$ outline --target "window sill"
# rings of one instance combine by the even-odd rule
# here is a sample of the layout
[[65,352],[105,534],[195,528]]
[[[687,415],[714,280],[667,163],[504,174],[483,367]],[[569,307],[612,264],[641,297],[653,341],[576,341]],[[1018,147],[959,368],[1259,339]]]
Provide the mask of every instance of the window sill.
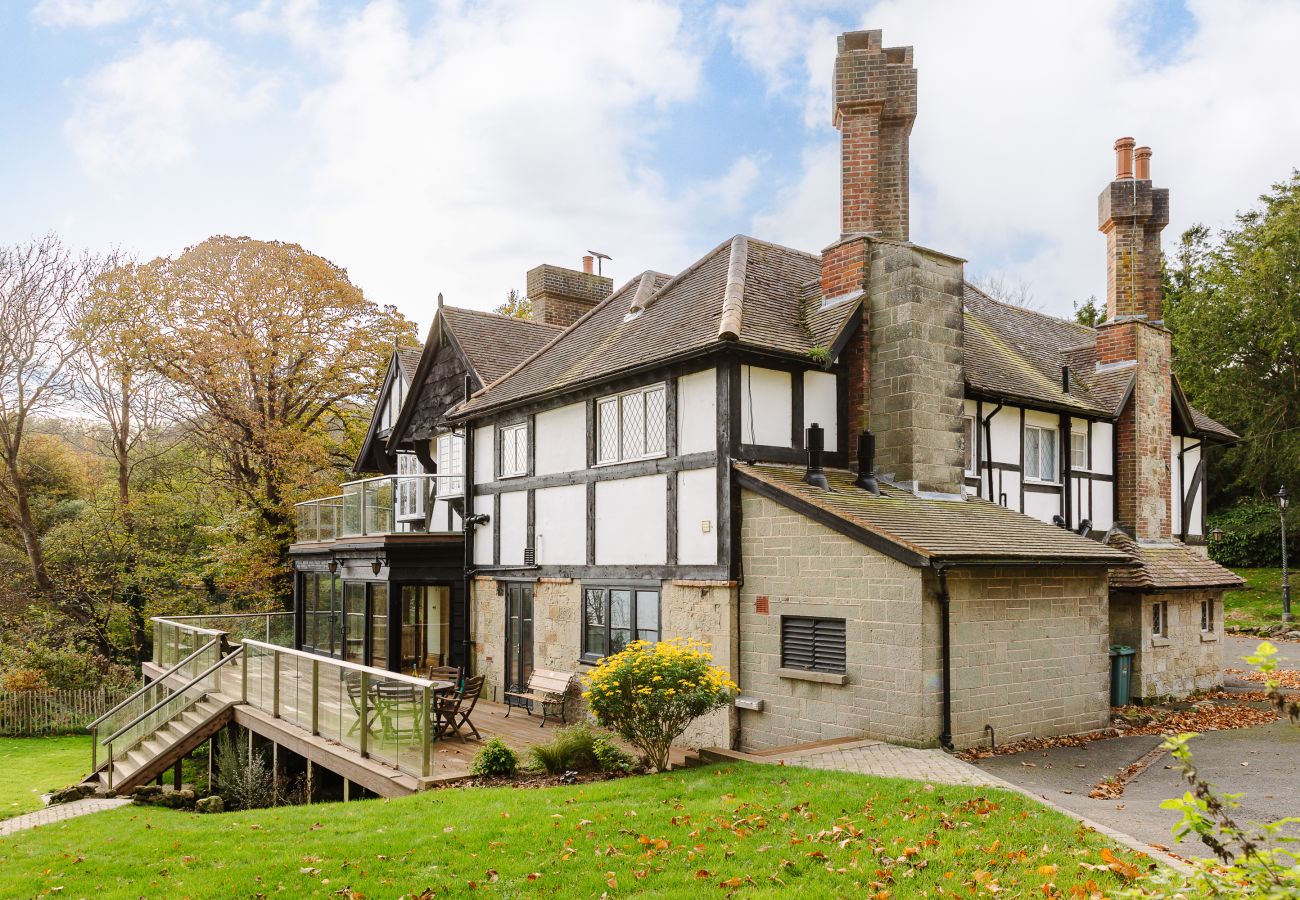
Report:
[[1202,632],[1200,635],[1200,640],[1205,643],[1218,642],[1219,638],[1217,634],[1212,632]]
[[592,468],[602,468],[650,460],[667,458],[667,453],[664,451],[645,456],[613,460],[599,461],[593,464]]
[[516,473],[503,473],[497,476],[497,480],[503,480],[527,477],[527,472],[518,472]]
[[847,683],[847,673],[835,673],[796,669],[778,668],[777,673],[779,677],[792,680],[799,680],[836,685],[843,685]]
[[1031,484],[1040,486],[1055,487],[1062,487],[1062,482],[1058,481],[1050,481],[1042,480],[1035,478],[1027,477],[1023,480],[1025,484]]
[[1151,641],[1151,647],[1166,647],[1171,646],[1171,640],[1167,637],[1152,636]]

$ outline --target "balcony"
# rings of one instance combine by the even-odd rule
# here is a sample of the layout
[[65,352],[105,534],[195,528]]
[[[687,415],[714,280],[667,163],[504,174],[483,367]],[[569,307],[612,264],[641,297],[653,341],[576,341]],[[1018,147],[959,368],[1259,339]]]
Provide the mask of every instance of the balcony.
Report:
[[341,494],[297,504],[297,543],[320,542],[348,538],[407,533],[460,534],[459,515],[448,509],[448,503],[462,499],[463,476],[422,474],[382,476],[343,483]]

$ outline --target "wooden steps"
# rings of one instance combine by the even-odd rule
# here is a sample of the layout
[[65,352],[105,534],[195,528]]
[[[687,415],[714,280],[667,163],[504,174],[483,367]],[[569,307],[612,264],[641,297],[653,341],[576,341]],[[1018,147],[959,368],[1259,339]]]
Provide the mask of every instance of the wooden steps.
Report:
[[207,696],[173,717],[132,747],[116,752],[110,763],[106,763],[84,781],[105,791],[110,790],[122,794],[163,774],[185,756],[212,736],[231,720],[233,700],[218,696]]

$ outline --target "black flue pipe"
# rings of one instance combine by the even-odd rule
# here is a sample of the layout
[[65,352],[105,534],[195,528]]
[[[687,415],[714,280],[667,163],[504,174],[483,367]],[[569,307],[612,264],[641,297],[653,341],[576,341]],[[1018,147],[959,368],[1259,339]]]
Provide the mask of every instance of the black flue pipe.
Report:
[[825,475],[823,462],[824,454],[824,431],[819,424],[814,423],[806,430],[807,464],[807,470],[803,482],[828,491],[830,487]]

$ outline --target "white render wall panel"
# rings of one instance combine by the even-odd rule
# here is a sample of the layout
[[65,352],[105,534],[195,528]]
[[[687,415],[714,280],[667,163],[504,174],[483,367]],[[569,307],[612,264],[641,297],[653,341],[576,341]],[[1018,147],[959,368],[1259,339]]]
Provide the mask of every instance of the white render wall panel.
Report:
[[667,546],[667,517],[666,512],[667,482],[664,474],[599,482],[596,486],[596,565],[661,565],[666,563]]
[[716,370],[711,368],[680,377],[677,382],[678,396],[677,412],[678,422],[678,449],[681,454],[715,451],[717,442],[717,416],[716,407],[717,397]]
[[1061,500],[1059,492],[1047,493],[1032,491],[1026,491],[1024,513],[1045,522],[1051,522],[1053,516],[1061,514]]
[[1094,530],[1108,530],[1114,525],[1113,494],[1113,488],[1110,482],[1093,481],[1092,486],[1092,521]]
[[586,561],[586,485],[579,484],[537,490],[534,496],[537,563],[541,565],[583,565]]
[[586,467],[586,404],[576,403],[537,414],[535,418],[535,471],[537,475],[551,474],[582,470]]
[[475,526],[474,533],[473,562],[477,565],[494,565],[493,552],[494,530],[496,523],[493,513],[494,509],[493,495],[476,495],[473,499],[473,509],[476,514],[485,514],[492,520],[487,523]]
[[[827,449],[835,449],[838,432],[837,378],[831,373],[807,370],[804,374],[804,420],[801,426],[805,430],[815,422],[825,429]],[[856,435],[850,434],[848,437],[851,442],[856,442]]]
[[687,470],[677,473],[677,545],[678,563],[682,565],[716,565],[718,560],[717,474],[714,468],[695,470]]
[[524,565],[524,552],[527,540],[527,491],[516,491],[500,494],[500,513],[498,526],[501,530],[500,549],[500,565]]
[[1113,439],[1113,424],[1106,422],[1094,422],[1092,426],[1092,471],[1102,474],[1114,474],[1113,454],[1114,450]]
[[995,414],[989,423],[991,456],[986,448],[986,458],[994,461],[1019,465],[1020,461],[1020,434],[1019,408],[1006,406]]
[[741,400],[741,443],[785,447],[792,447],[792,404],[791,373],[751,366],[741,366],[740,386]]
[[489,425],[474,429],[473,441],[474,469],[473,476],[475,482],[480,484],[492,481],[494,477],[494,465],[495,451],[493,427]]

